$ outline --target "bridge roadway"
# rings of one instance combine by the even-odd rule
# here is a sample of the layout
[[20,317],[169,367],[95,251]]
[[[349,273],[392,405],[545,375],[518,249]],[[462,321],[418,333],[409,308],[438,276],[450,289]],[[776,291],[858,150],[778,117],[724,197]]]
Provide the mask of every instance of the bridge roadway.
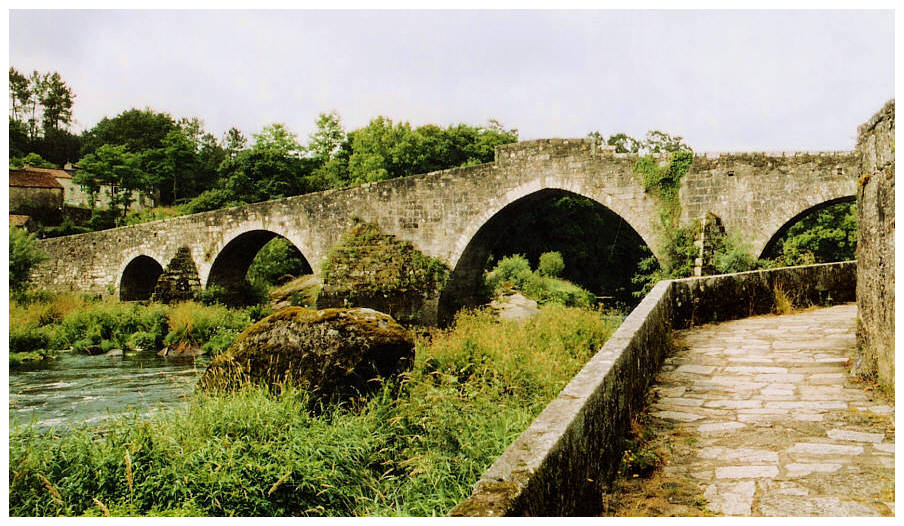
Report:
[[848,360],[855,350],[856,304],[813,309],[782,316],[761,316],[704,326],[681,332],[676,337],[678,351],[668,358],[653,388],[656,400],[649,410],[654,422],[665,426],[675,447],[656,484],[666,481],[696,484],[701,488],[711,511],[729,516],[894,516],[894,406],[888,400],[848,374]]

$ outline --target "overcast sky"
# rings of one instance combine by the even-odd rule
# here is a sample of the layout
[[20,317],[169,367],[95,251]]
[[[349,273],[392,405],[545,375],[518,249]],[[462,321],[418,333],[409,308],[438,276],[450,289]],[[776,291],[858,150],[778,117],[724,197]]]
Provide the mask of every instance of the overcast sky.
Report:
[[305,143],[319,113],[337,109],[348,130],[363,126],[377,114],[413,124],[484,124],[490,117],[520,131],[520,138],[582,137],[594,129],[609,134],[622,130],[637,137],[654,128],[680,135],[697,151],[752,150],[826,150],[853,149],[857,128],[894,95],[894,19],[892,11],[437,11],[323,12],[301,11],[16,11],[9,13],[10,65],[21,71],[58,71],[76,93],[73,128],[78,132],[131,107],[148,107],[180,117],[199,116],[216,136],[235,125],[249,135],[272,122],[285,122]]

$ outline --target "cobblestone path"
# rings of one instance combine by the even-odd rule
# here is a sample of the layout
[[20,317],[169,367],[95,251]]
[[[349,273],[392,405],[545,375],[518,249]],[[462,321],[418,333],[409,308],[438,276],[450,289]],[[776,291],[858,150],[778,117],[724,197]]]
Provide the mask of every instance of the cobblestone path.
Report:
[[692,447],[679,448],[663,468],[663,476],[694,479],[703,490],[710,510],[726,515],[753,516],[883,516],[894,515],[894,407],[888,400],[848,374],[847,362],[855,347],[856,305],[850,304],[778,316],[759,316],[696,328],[676,334],[677,351],[666,362],[653,389],[656,396],[649,415],[673,423],[678,436]]

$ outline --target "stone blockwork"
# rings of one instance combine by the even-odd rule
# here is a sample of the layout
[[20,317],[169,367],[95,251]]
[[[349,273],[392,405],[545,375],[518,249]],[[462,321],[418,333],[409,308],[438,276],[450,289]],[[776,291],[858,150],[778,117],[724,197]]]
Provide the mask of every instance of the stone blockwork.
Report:
[[676,338],[676,351],[667,358],[652,390],[650,411],[651,425],[668,435],[669,455],[658,477],[640,482],[654,492],[667,484],[676,487],[699,486],[709,510],[726,515],[751,516],[888,516],[894,514],[894,408],[884,396],[869,389],[846,372],[846,365],[855,347],[856,304],[850,303],[829,308],[809,309],[783,316],[758,316],[681,331]]
[[[772,311],[774,284],[782,283],[787,293],[798,298],[831,298],[836,301],[849,301],[854,297],[856,263],[847,262],[659,282],[626,319],[606,344],[482,476],[471,496],[453,510],[452,515],[479,516],[590,515],[599,513],[602,503],[601,495],[615,474],[621,459],[620,445],[631,418],[641,406],[648,387],[671,348],[672,329],[688,327],[693,319],[697,323],[736,318]],[[747,293],[755,294],[759,300],[733,307]]]
[[423,255],[410,242],[398,240],[395,236],[385,233],[374,224],[360,223],[342,237],[342,241],[333,248],[322,269],[323,287],[317,298],[317,309],[352,307],[366,307],[388,314],[401,324],[435,325],[439,295],[450,274],[449,268],[440,261]]
[[182,247],[176,251],[176,255],[164,270],[158,279],[152,299],[162,303],[174,303],[198,299],[200,292],[200,282],[196,266],[187,247]]
[[[550,139],[523,142],[499,147],[494,163],[413,176],[346,189],[322,192],[81,235],[40,241],[41,249],[51,257],[35,272],[34,281],[51,289],[103,292],[119,287],[122,273],[131,260],[144,255],[162,264],[171,260],[179,247],[188,246],[204,288],[219,275],[243,273],[257,249],[274,236],[283,236],[298,248],[316,271],[342,233],[348,230],[356,217],[372,222],[430,256],[439,258],[454,270],[450,296],[460,299],[472,294],[483,269],[492,236],[479,235],[492,217],[509,217],[514,221],[524,199],[566,191],[592,198],[623,218],[657,254],[660,246],[658,235],[660,202],[642,190],[641,177],[634,172],[635,157],[597,146],[590,140]],[[856,195],[857,159],[852,153],[812,154],[699,154],[681,184],[679,195],[685,222],[695,219],[710,211],[721,218],[726,229],[748,239],[758,255],[785,222],[826,201]],[[222,273],[211,269],[231,269]]]
[[858,269],[857,284],[858,324],[858,355],[854,365],[855,372],[867,376],[878,376],[879,383],[890,392],[894,393],[894,248],[895,218],[894,205],[895,177],[894,143],[895,123],[894,101],[892,100],[869,121],[860,127],[857,148],[861,164],[861,174],[858,195],[858,244],[857,249]]

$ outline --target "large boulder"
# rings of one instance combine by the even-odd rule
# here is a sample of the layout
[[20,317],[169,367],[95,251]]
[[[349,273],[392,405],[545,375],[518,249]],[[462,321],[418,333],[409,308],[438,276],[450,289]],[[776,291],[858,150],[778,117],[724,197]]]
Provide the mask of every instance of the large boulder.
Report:
[[314,310],[297,307],[288,307],[262,320],[245,330],[227,351],[214,359],[200,380],[200,388],[210,390],[228,390],[250,383],[273,385],[289,383],[311,392],[312,401],[328,401],[364,393],[378,386],[377,378],[388,378],[410,368],[414,357],[414,343],[409,333],[388,315],[366,308]]

